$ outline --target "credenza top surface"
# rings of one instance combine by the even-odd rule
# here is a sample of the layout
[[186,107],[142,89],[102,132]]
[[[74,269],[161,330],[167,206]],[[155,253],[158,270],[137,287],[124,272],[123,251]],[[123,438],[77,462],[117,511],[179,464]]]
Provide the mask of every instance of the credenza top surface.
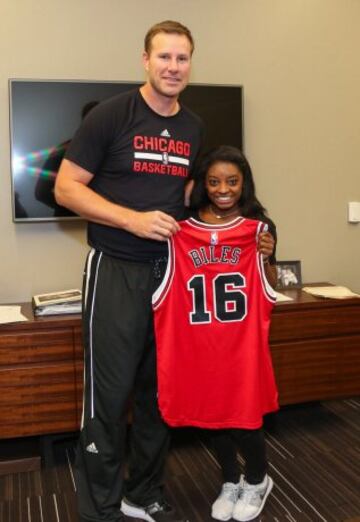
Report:
[[79,327],[81,323],[81,314],[72,314],[52,315],[37,317],[34,316],[31,303],[27,302],[28,303],[15,303],[21,306],[21,312],[29,321],[1,324],[0,327],[0,334],[10,331],[19,331],[49,329],[50,328]]
[[[351,306],[359,307],[360,311],[360,298],[355,297],[353,298],[338,299],[332,298],[317,297],[301,290],[301,288],[295,289],[278,290],[281,293],[293,299],[291,301],[278,302],[275,307],[274,312],[279,314],[283,311],[293,311],[310,309],[315,311],[317,309],[344,307]],[[314,283],[303,285],[306,286],[329,286],[332,284],[320,282],[321,283]]]
[[[360,314],[360,298],[334,299],[316,297],[304,292],[300,289],[287,289],[278,291],[281,293],[292,298],[292,301],[278,302],[274,309],[274,314],[302,310],[331,309],[335,307],[359,307]],[[20,303],[22,312],[28,319],[28,321],[15,323],[3,324],[0,325],[0,333],[6,333],[9,331],[17,331],[26,330],[71,327],[81,327],[81,314],[69,314],[34,317],[31,303],[27,303]],[[330,283],[312,283],[313,286],[328,285]],[[305,286],[312,286],[308,284]]]

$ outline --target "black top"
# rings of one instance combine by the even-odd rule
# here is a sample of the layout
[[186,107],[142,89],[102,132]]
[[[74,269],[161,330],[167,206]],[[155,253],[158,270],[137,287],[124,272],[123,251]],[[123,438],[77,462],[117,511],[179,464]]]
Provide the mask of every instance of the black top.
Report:
[[[89,185],[93,190],[110,201],[138,211],[161,210],[178,219],[182,217],[184,205],[184,184],[192,170],[201,145],[202,137],[202,121],[193,113],[182,105],[177,115],[166,117],[162,116],[153,111],[145,102],[139,90],[133,90],[114,97],[100,104],[90,112],[75,135],[66,153],[66,158],[92,173],[94,177]],[[121,229],[89,222],[88,227],[88,241],[91,246],[110,255],[127,260],[142,261],[160,257],[167,253],[167,243],[141,238]]]

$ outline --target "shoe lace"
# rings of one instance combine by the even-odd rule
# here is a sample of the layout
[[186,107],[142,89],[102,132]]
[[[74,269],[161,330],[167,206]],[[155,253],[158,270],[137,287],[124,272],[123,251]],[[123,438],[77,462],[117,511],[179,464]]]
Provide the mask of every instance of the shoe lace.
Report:
[[151,515],[152,514],[153,514],[160,511],[166,512],[171,510],[171,506],[167,503],[165,501],[160,504],[159,502],[156,502],[146,507],[145,512]]
[[238,497],[239,489],[239,488],[238,484],[230,483],[224,483],[222,487],[222,491],[221,496],[225,497],[226,498],[235,503]]
[[261,501],[261,496],[263,492],[263,488],[261,488],[257,485],[254,485],[248,484],[245,480],[242,487],[241,496],[241,500],[245,503],[253,505],[257,505],[262,502]]

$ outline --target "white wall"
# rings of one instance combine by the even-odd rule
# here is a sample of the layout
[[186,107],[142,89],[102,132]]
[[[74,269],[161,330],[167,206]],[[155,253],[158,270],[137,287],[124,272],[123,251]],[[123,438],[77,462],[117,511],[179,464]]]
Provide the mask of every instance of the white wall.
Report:
[[349,225],[346,220],[347,201],[360,201],[360,30],[360,2],[356,0],[144,0],[106,0],[102,2],[95,0],[0,0],[0,187],[0,231],[2,242],[0,261],[0,302],[27,301],[36,293],[81,286],[82,267],[87,250],[84,225],[77,223],[11,223],[11,198],[8,105],[8,78],[128,80],[142,80],[143,74],[140,59],[144,34],[151,24],[167,18],[177,19],[190,27],[196,40],[192,81],[201,82],[243,84],[245,91],[245,149],[253,168],[259,196],[278,226],[279,239],[278,259],[301,259],[304,281],[329,281],[350,286],[354,291],[360,291],[359,263],[360,259],[360,225]]

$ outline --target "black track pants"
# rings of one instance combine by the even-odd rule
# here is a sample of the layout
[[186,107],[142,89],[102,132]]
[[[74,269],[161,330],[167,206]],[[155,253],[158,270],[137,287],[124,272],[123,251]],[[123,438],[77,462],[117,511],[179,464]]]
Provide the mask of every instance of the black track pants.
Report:
[[[159,283],[151,263],[136,263],[123,261],[92,250],[88,256],[84,277],[84,298],[83,329],[85,356],[83,419],[76,460],[76,482],[79,512],[82,519],[96,522],[105,521],[118,522],[120,502],[123,495],[136,504],[145,506],[162,498],[162,480],[165,458],[168,448],[169,430],[160,417],[157,405],[156,363],[151,302],[152,294]],[[130,442],[129,477],[125,485],[123,479],[128,406],[130,394],[132,398],[133,417]]]

